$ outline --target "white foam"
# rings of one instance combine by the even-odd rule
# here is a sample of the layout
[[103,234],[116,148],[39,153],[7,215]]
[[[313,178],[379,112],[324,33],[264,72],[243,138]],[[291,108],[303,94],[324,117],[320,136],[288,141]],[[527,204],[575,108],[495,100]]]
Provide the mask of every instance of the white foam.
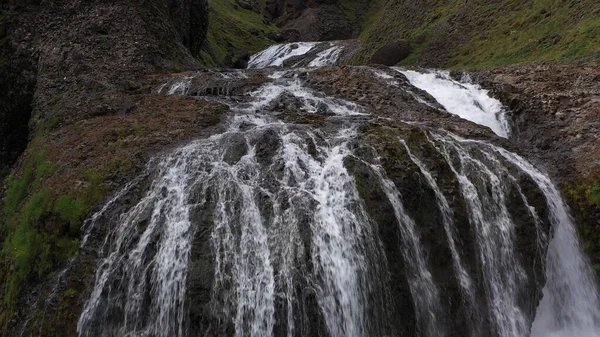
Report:
[[267,49],[252,56],[247,67],[250,69],[273,67],[278,67],[283,65],[285,61],[295,56],[303,55],[307,53],[315,47],[317,43],[311,42],[299,42],[293,43],[275,45],[268,48]]
[[488,127],[498,135],[507,138],[510,133],[510,131],[503,106],[501,102],[489,96],[488,91],[475,84],[458,82],[452,79],[447,71],[433,71],[424,73],[396,68],[395,69],[407,77],[411,84],[427,92],[431,95],[449,112],[468,120]]

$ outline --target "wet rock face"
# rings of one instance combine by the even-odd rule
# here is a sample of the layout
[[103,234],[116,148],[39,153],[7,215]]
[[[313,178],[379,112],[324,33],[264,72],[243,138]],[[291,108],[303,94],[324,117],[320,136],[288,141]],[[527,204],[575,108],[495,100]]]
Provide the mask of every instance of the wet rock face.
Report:
[[29,132],[28,125],[32,110],[33,93],[36,81],[32,62],[24,58],[9,58],[13,51],[10,45],[3,43],[0,47],[0,59],[7,57],[6,61],[0,68],[0,177],[0,181],[3,181],[4,174],[8,173],[9,168],[14,164],[27,145]]
[[[396,281],[390,289],[395,305],[389,308],[392,317],[399,314],[408,319],[399,322],[392,320],[394,333],[414,335],[424,328],[406,323],[416,321],[415,303],[409,285],[402,283],[412,271],[403,257],[402,236],[395,218],[393,209],[371,168],[363,163],[374,162],[373,157],[378,157],[389,178],[398,189],[406,211],[417,224],[426,256],[430,257],[432,276],[444,296],[441,301],[442,312],[454,314],[442,318],[441,323],[450,336],[461,336],[463,331],[493,331],[496,323],[484,313],[492,308],[486,297],[485,273],[477,267],[481,261],[478,235],[468,215],[472,210],[465,201],[456,177],[446,160],[418,128],[410,126],[384,125],[361,127],[361,136],[357,141],[356,158],[347,158],[346,165],[355,178],[360,192],[371,217],[376,223],[388,263],[388,269],[391,279]],[[535,252],[539,247],[535,238],[537,225],[527,214],[527,207],[519,201],[520,197],[515,189],[516,184],[511,186],[509,209],[513,220],[517,223],[517,239],[516,252],[528,275],[528,282],[522,295],[533,302],[526,300],[522,304],[529,319],[533,319],[545,280],[544,273],[544,256]],[[455,240],[467,272],[480,282],[473,294],[474,298],[468,298],[461,287],[459,279],[455,277],[456,267],[445,232],[443,221],[444,217],[435,201],[436,197],[431,185],[423,177],[423,173],[397,139],[404,139],[413,155],[423,160],[423,164],[431,171],[452,209]],[[544,197],[526,176],[518,183],[527,195],[529,201],[544,219],[548,216]],[[481,312],[475,315],[467,309],[469,301],[474,301]],[[546,220],[542,226],[544,233],[550,232],[550,223]],[[490,187],[482,186],[477,188],[485,189]]]
[[199,53],[206,36],[208,25],[208,5],[206,0],[189,0],[185,1],[175,0],[169,0],[169,12],[171,21],[181,37],[181,41],[190,51],[194,57]]
[[[347,123],[357,126],[358,135],[348,146],[352,154],[344,158],[344,165],[353,178],[381,250],[367,256],[370,265],[380,266],[386,271],[381,277],[389,301],[377,302],[378,285],[374,285],[366,320],[373,323],[369,331],[376,336],[397,335],[418,336],[426,328],[420,320],[423,313],[416,309],[421,306],[411,288],[414,283],[415,265],[406,257],[407,235],[378,173],[383,171],[400,196],[406,213],[414,222],[433,280],[439,292],[439,324],[452,336],[462,336],[463,331],[478,331],[495,337],[494,302],[490,297],[489,271],[480,265],[492,262],[482,251],[482,238],[471,215],[473,210],[454,169],[460,172],[471,180],[485,207],[481,214],[494,226],[500,226],[497,202],[502,193],[508,218],[514,225],[513,257],[527,277],[520,281],[518,306],[527,321],[533,320],[544,282],[544,253],[547,242],[536,242],[539,233],[550,235],[550,226],[545,198],[535,183],[514,165],[496,155],[484,146],[436,139],[444,130],[493,143],[501,142],[492,132],[480,126],[450,115],[428,95],[411,86],[402,73],[383,67],[334,67],[329,69],[293,70],[269,77],[273,70],[248,70],[243,78],[227,73],[185,74],[191,77],[186,95],[206,95],[195,87],[205,79],[229,81],[228,88],[238,88],[254,82],[268,87],[279,84],[290,89],[279,94],[255,113],[266,113],[288,123],[291,130],[298,128],[313,129],[327,139]],[[212,311],[207,297],[214,281],[213,274],[203,277],[201,273],[211,273],[210,252],[202,241],[207,239],[211,224],[198,212],[196,221],[200,224],[199,241],[194,243],[190,284],[194,299],[190,309],[190,321],[196,331],[212,336],[234,336],[234,324]],[[274,193],[281,182],[284,165],[276,159],[282,151],[281,130],[267,126],[249,141],[262,172],[272,172],[259,179],[269,193],[260,193],[256,196],[266,227],[275,230],[273,201],[268,194]],[[300,279],[295,283],[294,296],[303,301],[295,302],[302,314],[294,316],[295,331],[294,336],[327,336],[326,320],[313,288]],[[438,194],[410,153],[433,175],[450,208],[455,248],[449,243],[443,211],[437,200]],[[235,137],[227,141],[224,160],[232,166],[250,150],[241,138]],[[277,335],[287,333],[287,309],[284,299],[276,299],[274,330]],[[301,223],[301,241],[307,252],[314,246],[309,225],[312,221],[308,213]],[[335,105],[345,102],[357,102],[354,112],[368,115],[342,118],[335,113]],[[254,86],[254,94],[240,92],[223,98],[244,108],[259,92]],[[463,281],[456,273],[457,255],[473,281],[471,293],[465,293]],[[306,152],[322,161],[315,147],[322,146],[323,139],[315,136],[314,143],[306,143]],[[310,275],[314,257],[303,255],[302,275]],[[531,218],[529,205],[535,209],[542,220],[539,224]],[[506,183],[505,187],[493,186],[494,176]],[[294,201],[282,203],[281,209],[287,209]],[[253,125],[241,125],[240,130],[251,130]],[[300,96],[293,95],[301,89],[305,90]],[[315,202],[307,208],[318,207]],[[525,194],[528,204],[523,202]]]
[[[33,67],[23,67],[23,74],[30,68],[36,69],[30,77],[37,85],[32,106],[33,128],[41,127],[52,119],[56,123],[69,123],[92,116],[115,114],[122,110],[127,100],[122,98],[120,92],[136,90],[136,80],[148,73],[177,67],[181,70],[197,67],[197,61],[190,55],[197,53],[206,35],[208,20],[207,4],[205,0],[191,0],[181,1],[153,0],[131,4],[127,1],[104,0],[100,1],[54,1],[42,2],[37,6],[14,1],[9,3],[13,11],[7,16],[9,31],[6,43],[10,45],[8,59],[16,59],[23,63],[31,63]],[[11,78],[19,78],[18,71]]]

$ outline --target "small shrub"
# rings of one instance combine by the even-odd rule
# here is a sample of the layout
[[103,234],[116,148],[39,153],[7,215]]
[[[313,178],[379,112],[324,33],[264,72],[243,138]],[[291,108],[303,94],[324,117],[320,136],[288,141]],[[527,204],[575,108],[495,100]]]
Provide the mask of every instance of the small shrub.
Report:
[[591,187],[590,187],[587,192],[587,196],[590,203],[596,205],[596,206],[600,206],[600,185],[595,185]]
[[71,233],[78,233],[79,229],[87,214],[88,208],[85,203],[83,199],[75,199],[68,195],[64,195],[57,200],[54,205],[54,212],[59,215],[61,219],[68,222],[70,226]]
[[6,194],[5,204],[4,207],[5,215],[9,217],[15,214],[26,195],[29,185],[33,179],[33,170],[30,166],[24,173],[22,179],[17,179],[11,175],[8,179],[8,188]]

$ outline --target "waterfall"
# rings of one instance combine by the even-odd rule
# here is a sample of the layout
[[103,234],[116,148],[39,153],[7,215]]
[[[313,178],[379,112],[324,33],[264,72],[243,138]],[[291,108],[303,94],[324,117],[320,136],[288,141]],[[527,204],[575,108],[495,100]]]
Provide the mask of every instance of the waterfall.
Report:
[[516,165],[533,179],[544,193],[551,211],[551,220],[554,226],[555,233],[550,243],[547,256],[546,269],[547,280],[544,289],[544,296],[540,304],[533,326],[532,337],[553,336],[574,336],[593,337],[600,336],[600,301],[593,273],[579,243],[573,220],[557,189],[548,177],[522,158],[501,148],[487,144],[506,159]]
[[272,46],[259,53],[252,56],[249,62],[248,68],[261,68],[282,66],[287,60],[295,56],[301,56],[309,52],[315,47],[316,43],[311,43],[299,42],[297,43],[293,43],[277,45]]
[[[563,200],[548,176],[525,159],[488,141],[466,139],[450,132],[413,123],[390,123],[362,100],[328,94],[309,83],[308,77],[324,73],[309,67],[333,66],[344,48],[332,43],[299,43],[274,46],[252,57],[249,71],[221,75],[228,89],[221,95],[208,97],[231,107],[221,131],[207,138],[197,139],[156,157],[136,183],[143,192],[128,209],[106,219],[109,232],[102,240],[93,287],[78,322],[78,336],[207,336],[264,337],[274,336],[383,337],[400,336],[433,337],[455,336],[532,337],[600,336],[600,306],[592,272],[580,248],[574,223]],[[502,108],[480,88],[451,80],[448,75],[402,71],[414,86],[427,90],[442,106],[438,105],[416,88],[396,81],[397,71],[367,70],[359,74],[404,92],[402,99],[411,100],[424,111],[447,109],[507,137]],[[201,96],[207,92],[193,88],[202,73],[174,79],[156,90],[159,94]],[[247,93],[230,98],[232,83],[260,75],[260,84]],[[306,68],[274,71],[262,68],[284,65],[287,60],[311,53]],[[107,214],[130,191],[129,184],[100,211]],[[95,240],[87,234],[84,246]],[[448,264],[438,271],[440,259]]]
[[410,289],[416,305],[417,319],[425,332],[424,336],[445,336],[439,324],[438,319],[441,309],[439,301],[439,291],[434,283],[426,261],[420,240],[414,220],[409,216],[405,210],[402,202],[400,193],[392,181],[387,178],[381,167],[373,165],[372,167],[381,185],[384,192],[391,204],[400,229],[405,262],[409,267],[408,273]]
[[[183,336],[184,305],[190,246],[190,233],[194,229],[190,227],[188,197],[189,192],[187,168],[194,165],[194,146],[187,146],[166,157],[158,166],[159,176],[142,200],[128,212],[120,217],[120,225],[114,232],[109,254],[98,267],[94,290],[82,313],[78,327],[81,336],[116,335],[126,336],[137,333],[142,335],[165,336]],[[117,318],[113,311],[120,312]],[[113,293],[113,287],[120,290]]]
[[[537,185],[545,196],[554,230],[554,235],[550,242],[546,259],[546,284],[543,290],[543,298],[539,305],[532,329],[531,337],[557,337],[576,336],[593,337],[600,336],[600,301],[593,274],[579,244],[573,220],[569,214],[566,206],[557,189],[548,177],[523,158],[506,150],[488,143],[465,139],[452,135],[451,139],[454,144],[474,144],[481,145],[496,153],[528,175]],[[506,334],[513,336],[517,334]]]
[[314,67],[328,67],[338,65],[341,57],[346,47],[338,42],[296,42],[283,44],[272,46],[252,56],[249,62],[248,68],[251,69],[285,66],[287,61],[291,61],[290,67],[297,67],[301,66]]
[[[399,139],[406,150],[412,162],[417,165],[421,173],[435,193],[438,206],[442,213],[443,223],[448,242],[451,252],[452,258],[459,282],[463,294],[468,300],[468,307],[474,314],[477,310],[475,296],[474,297],[473,281],[463,264],[456,243],[456,238],[453,220],[453,212],[447,199],[439,187],[432,174],[427,168],[425,164],[418,159],[411,151],[405,140]],[[472,328],[473,332],[472,336],[477,336],[480,334],[478,321]]]
[[461,83],[451,78],[449,72],[445,71],[434,71],[422,73],[410,70],[403,70],[398,68],[397,70],[404,74],[414,86],[426,91],[430,94],[451,113],[455,114],[463,118],[491,128],[498,136],[507,137],[510,133],[510,128],[506,118],[505,111],[500,101],[489,96],[487,91],[472,83]]

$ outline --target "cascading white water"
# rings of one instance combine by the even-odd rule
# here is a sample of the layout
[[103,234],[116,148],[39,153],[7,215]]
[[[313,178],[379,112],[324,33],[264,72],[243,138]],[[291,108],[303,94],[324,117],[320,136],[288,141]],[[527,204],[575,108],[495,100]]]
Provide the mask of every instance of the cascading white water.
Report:
[[289,60],[293,58],[298,57],[300,61],[296,61],[289,66],[292,67],[304,66],[313,67],[330,67],[338,64],[341,56],[346,47],[336,42],[296,42],[292,43],[281,44],[272,46],[263,51],[252,56],[248,65],[248,69],[253,69],[273,67],[281,67]]
[[506,137],[510,134],[510,128],[506,118],[504,109],[500,101],[489,96],[487,91],[477,85],[470,83],[461,83],[451,78],[449,72],[445,71],[432,71],[423,73],[415,71],[395,68],[407,77],[412,85],[429,93],[448,111],[470,121],[489,127],[499,136]]
[[571,336],[594,337],[600,336],[600,301],[593,274],[579,244],[573,221],[560,194],[550,179],[531,164],[521,157],[504,149],[485,142],[464,139],[451,135],[452,141],[461,144],[475,144],[485,146],[527,174],[538,186],[545,196],[550,212],[550,217],[554,230],[554,236],[551,240],[548,249],[546,265],[546,284],[543,291],[543,297],[538,309],[531,332],[531,337],[564,337]]
[[[515,223],[511,220],[507,205],[507,192],[503,185],[504,178],[470,154],[468,150],[452,138],[434,135],[434,140],[440,152],[446,159],[457,178],[468,207],[469,217],[477,237],[479,252],[479,259],[483,269],[484,282],[490,305],[490,312],[495,322],[498,334],[503,337],[524,336],[528,333],[528,323],[517,303],[520,295],[519,291],[524,285],[526,276],[518,259],[515,255]],[[458,167],[452,166],[454,154],[459,163]],[[481,185],[482,181],[490,186]]]
[[532,337],[565,337],[570,336],[593,337],[600,336],[600,301],[593,273],[579,243],[573,220],[557,189],[549,178],[524,159],[517,155],[495,146],[488,144],[488,146],[525,172],[535,181],[545,195],[551,214],[550,218],[554,226],[555,232],[548,249],[546,271],[547,278],[543,298],[539,306],[532,330]]
[[425,336],[437,337],[441,337],[445,335],[443,330],[438,321],[441,309],[439,297],[439,292],[434,282],[425,257],[416,224],[413,219],[409,216],[405,210],[402,202],[400,193],[392,181],[385,176],[385,172],[379,165],[370,165],[377,176],[383,190],[394,210],[394,214],[398,223],[401,234],[402,246],[405,263],[409,268],[408,275],[410,288],[415,303],[418,321],[423,330]]
[[311,67],[324,67],[336,65],[342,52],[344,48],[341,46],[332,45],[331,47],[319,53],[316,58],[311,61],[308,66]]
[[[225,133],[191,143],[162,160],[156,173],[157,179],[143,200],[123,216],[110,248],[110,253],[99,266],[94,290],[80,319],[79,336],[149,335],[154,336],[184,336],[183,314],[190,244],[195,232],[189,216],[191,210],[212,201],[216,205],[213,210],[212,244],[215,254],[215,274],[212,310],[222,313],[224,319],[233,321],[236,336],[269,336],[273,334],[276,297],[283,297],[287,305],[287,336],[295,334],[295,305],[294,290],[296,274],[294,264],[306,254],[312,256],[314,276],[304,275],[304,282],[314,287],[330,336],[361,336],[366,335],[365,306],[370,300],[365,292],[369,271],[380,269],[366,265],[366,254],[375,246],[366,213],[360,210],[360,200],[351,176],[345,171],[343,160],[350,153],[346,145],[353,136],[353,129],[345,129],[325,143],[316,139],[324,138],[310,130],[296,130],[270,116],[261,114],[261,109],[283,94],[293,95],[303,103],[302,111],[315,113],[318,105],[326,105],[327,111],[343,116],[359,114],[357,105],[337,99],[319,97],[292,78],[276,82],[282,74],[273,74],[274,83],[266,85],[255,92],[253,101],[239,109]],[[272,132],[281,144],[269,167],[262,166],[256,154],[257,138]],[[306,217],[310,218],[311,252],[305,252],[300,244],[300,233]],[[261,193],[269,196],[275,216],[270,222],[265,219],[257,198]],[[245,152],[234,164],[224,159],[233,150],[229,145],[240,136],[243,140],[241,146]],[[129,281],[128,289],[112,296],[111,287],[118,277]],[[110,322],[111,312],[118,309],[124,312],[120,319]],[[175,83],[167,91],[177,93],[184,84]],[[272,176],[279,165],[283,165],[283,177]],[[315,146],[317,158],[307,152],[308,146]],[[269,181],[277,181],[277,189],[267,185]],[[147,312],[148,300],[155,311]],[[152,255],[153,244],[159,250]],[[246,129],[249,122],[253,127]]]
[[[400,136],[398,144],[425,183],[432,189],[451,263],[460,296],[465,302],[457,305],[468,322],[462,331],[449,331],[445,325],[454,315],[447,307],[458,299],[444,293],[440,278],[435,279],[424,237],[425,225],[412,218],[402,199],[413,191],[401,191],[383,167],[384,158],[360,159],[353,144],[359,136],[357,116],[367,116],[363,106],[310,89],[295,71],[268,72],[268,81],[242,100],[222,100],[232,108],[226,130],[209,138],[196,140],[161,157],[147,171],[153,182],[139,202],[121,215],[107,239],[91,293],[78,323],[79,336],[188,336],[189,287],[190,265],[194,264],[194,238],[205,233],[211,249],[212,272],[209,308],[210,325],[195,335],[250,337],[325,335],[332,337],[382,337],[401,335],[392,326],[406,317],[388,317],[396,303],[390,298],[390,285],[401,281],[390,279],[389,269],[396,261],[388,260],[376,222],[371,217],[359,187],[345,161],[350,158],[361,162],[383,193],[384,203],[390,203],[398,230],[398,244],[410,297],[401,299],[414,307],[415,330],[410,332],[419,337],[465,336],[532,337],[598,337],[600,308],[592,274],[578,244],[574,226],[565,205],[550,179],[521,157],[489,143],[464,139],[443,131],[425,131],[433,151],[440,154],[459,190],[451,199],[432,166]],[[517,255],[517,226],[510,205],[519,204],[525,209],[523,222],[536,227],[539,252],[544,252],[546,240],[541,215],[519,184],[518,174],[528,175],[545,197],[554,231],[547,253],[547,281],[536,318],[528,316],[525,301],[529,281],[523,257]],[[499,104],[476,86],[455,82],[445,73],[420,74],[402,70],[414,85],[426,90],[449,111],[489,127],[502,137],[509,134]],[[252,57],[250,68],[281,66],[288,59],[311,52],[317,43],[276,45]],[[313,126],[288,123],[269,111],[270,106],[288,104],[285,108],[308,114],[337,117],[338,122],[322,130]],[[456,229],[455,197],[464,203],[474,242],[466,242]],[[342,51],[337,45],[328,45],[309,63],[309,67],[330,66]],[[187,77],[158,88],[158,93],[189,95],[192,78]],[[405,91],[422,104],[430,104],[414,90]],[[377,78],[390,83],[394,78],[376,69]],[[470,243],[477,257],[470,257],[465,253]],[[476,267],[466,264],[476,259]]]
[[[190,225],[187,200],[189,191],[188,182],[189,177],[187,167],[194,165],[195,149],[191,146],[187,146],[166,157],[159,165],[159,179],[155,180],[145,197],[133,208],[121,217],[121,224],[112,235],[114,240],[110,243],[110,253],[101,263],[96,274],[95,287],[83,311],[78,326],[80,336],[126,336],[132,334],[159,336],[184,336],[184,306],[190,246],[190,233],[193,229]],[[112,293],[113,282],[125,282],[122,292]],[[109,310],[118,310],[122,313],[118,317],[114,317]],[[155,243],[157,251],[153,252]]]
[[[443,223],[451,253],[454,266],[463,294],[468,300],[469,309],[474,313],[477,311],[476,302],[474,295],[473,281],[463,264],[456,243],[456,238],[453,220],[453,212],[446,197],[445,197],[431,173],[427,168],[424,163],[419,160],[412,152],[404,139],[399,139],[406,150],[412,162],[417,166],[429,185],[433,190],[436,196],[438,206],[442,212],[442,217]],[[472,336],[475,337],[480,333],[477,322],[475,325],[472,329]]]
[[248,69],[257,68],[278,67],[283,65],[285,61],[295,56],[300,56],[305,54],[312,50],[317,44],[312,42],[299,42],[295,43],[290,43],[271,46],[263,51],[252,56],[249,62]]

